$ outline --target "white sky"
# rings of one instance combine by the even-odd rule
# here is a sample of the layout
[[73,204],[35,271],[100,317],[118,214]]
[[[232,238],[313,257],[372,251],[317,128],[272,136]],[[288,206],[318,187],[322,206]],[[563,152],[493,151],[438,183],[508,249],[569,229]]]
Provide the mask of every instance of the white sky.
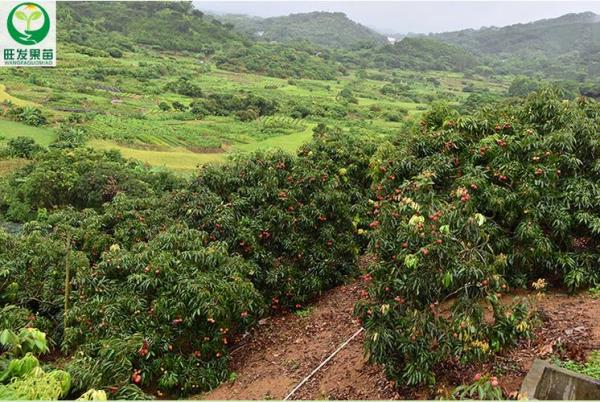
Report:
[[499,26],[529,22],[540,19],[557,17],[568,13],[590,11],[600,14],[600,1],[429,1],[194,1],[195,6],[204,11],[253,15],[267,17],[314,11],[338,11],[346,13],[350,19],[381,31],[392,33],[405,33],[412,32],[419,33],[440,32],[487,26]]

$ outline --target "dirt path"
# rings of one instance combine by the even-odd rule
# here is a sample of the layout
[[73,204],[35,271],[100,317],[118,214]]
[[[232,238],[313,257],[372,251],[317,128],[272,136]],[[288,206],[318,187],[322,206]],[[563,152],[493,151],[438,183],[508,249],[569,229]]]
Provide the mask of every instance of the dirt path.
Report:
[[[387,381],[380,367],[367,364],[364,358],[363,335],[359,335],[342,350],[290,399],[411,399],[432,398],[462,382],[469,382],[475,372],[492,372],[499,377],[501,384],[507,395],[518,390],[525,374],[536,357],[546,357],[553,353],[568,358],[582,359],[589,351],[600,348],[600,299],[593,299],[587,295],[569,296],[562,294],[548,294],[536,302],[542,321],[534,340],[526,341],[484,364],[445,368],[436,389],[395,390],[392,383]],[[358,282],[337,288],[325,294],[304,314],[289,314],[268,320],[254,330],[243,347],[233,353],[231,369],[236,373],[237,379],[197,398],[214,400],[227,399],[281,399],[340,345],[361,327],[352,316],[353,307],[362,289]]]
[[[352,317],[353,306],[358,299],[361,288],[359,282],[336,288],[318,299],[303,318],[300,314],[289,314],[271,319],[258,327],[250,337],[249,342],[232,356],[232,369],[237,375],[236,381],[227,383],[209,393],[202,395],[202,399],[283,399],[289,391],[316,367],[341,344],[360,328],[359,322]],[[379,385],[387,382],[379,368],[365,364],[362,347],[363,339],[362,334],[357,337],[344,349],[312,380],[306,383],[294,397],[321,398],[330,398],[387,399],[394,395],[379,389]]]

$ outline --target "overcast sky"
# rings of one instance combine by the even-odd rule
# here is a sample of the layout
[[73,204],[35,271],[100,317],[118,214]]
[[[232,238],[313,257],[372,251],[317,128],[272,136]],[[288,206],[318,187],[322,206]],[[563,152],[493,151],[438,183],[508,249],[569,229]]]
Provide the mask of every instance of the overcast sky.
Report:
[[529,22],[540,19],[557,17],[568,13],[590,11],[600,14],[600,1],[507,1],[503,2],[491,1],[457,1],[451,2],[425,1],[273,1],[194,1],[196,7],[202,10],[223,13],[245,14],[266,17],[314,11],[338,11],[346,13],[350,19],[385,32],[402,33],[414,32],[419,33],[440,32],[487,26],[501,26]]

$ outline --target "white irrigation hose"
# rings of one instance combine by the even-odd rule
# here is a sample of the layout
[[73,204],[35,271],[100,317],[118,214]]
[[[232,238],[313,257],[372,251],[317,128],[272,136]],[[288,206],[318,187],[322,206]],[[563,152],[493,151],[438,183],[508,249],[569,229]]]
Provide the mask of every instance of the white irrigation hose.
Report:
[[358,330],[349,338],[342,344],[328,357],[306,377],[290,392],[287,395],[283,400],[287,400],[299,389],[317,372],[326,364],[341,350],[351,341],[365,329],[362,327]]

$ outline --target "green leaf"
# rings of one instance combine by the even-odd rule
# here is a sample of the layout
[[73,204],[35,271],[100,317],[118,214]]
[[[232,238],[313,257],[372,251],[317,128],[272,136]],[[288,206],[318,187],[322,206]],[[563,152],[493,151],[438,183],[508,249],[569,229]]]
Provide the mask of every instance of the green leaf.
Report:
[[474,216],[476,221],[478,225],[478,226],[482,226],[486,221],[486,220],[485,216],[479,213],[476,213]]
[[418,225],[419,224],[423,224],[425,220],[424,216],[414,215],[410,218],[409,223],[409,225],[414,226]]
[[410,254],[406,256],[404,260],[404,265],[408,268],[414,268],[418,265],[419,261],[419,257],[418,256],[413,254]]
[[27,19],[27,17],[25,13],[21,11],[16,11],[15,13],[15,17],[20,20],[26,21]]
[[453,278],[451,272],[447,270],[443,278],[443,284],[445,288],[449,288],[451,286]]
[[11,346],[15,347],[20,344],[19,343],[19,339],[17,335],[13,332],[7,329],[6,329],[1,332],[0,333],[0,344],[7,346]]
[[35,11],[29,16],[29,20],[32,21],[39,19],[42,15],[43,14],[39,11]]

